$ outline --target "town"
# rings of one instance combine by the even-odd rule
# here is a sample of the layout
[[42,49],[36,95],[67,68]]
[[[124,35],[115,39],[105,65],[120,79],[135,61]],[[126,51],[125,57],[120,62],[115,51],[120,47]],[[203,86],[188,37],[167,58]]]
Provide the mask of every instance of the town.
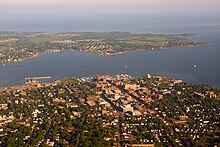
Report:
[[220,134],[220,90],[206,85],[187,84],[180,80],[159,76],[154,76],[148,75],[141,78],[137,79],[125,74],[121,74],[113,77],[108,75],[86,78],[68,78],[64,80],[50,83],[42,83],[35,79],[31,80],[27,79],[24,85],[0,88],[0,146],[58,146],[62,145],[73,146],[137,146],[141,147],[166,146],[219,146]]

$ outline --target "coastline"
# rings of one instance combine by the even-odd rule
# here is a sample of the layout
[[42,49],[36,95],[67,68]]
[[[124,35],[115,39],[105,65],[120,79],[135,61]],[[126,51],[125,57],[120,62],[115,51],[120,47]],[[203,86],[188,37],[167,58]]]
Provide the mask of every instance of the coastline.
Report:
[[[101,56],[113,56],[123,54],[134,52],[145,51],[158,51],[172,49],[179,49],[184,48],[195,47],[199,47],[203,46],[206,47],[212,45],[210,44],[206,45],[202,45],[188,46],[183,46],[179,47],[181,46],[173,47],[168,47],[153,49],[138,49],[127,51],[115,53],[106,55],[99,55]],[[96,54],[98,55],[100,54]]]
[[[168,47],[161,48],[149,49],[137,49],[131,50],[120,52],[113,53],[107,54],[102,54],[95,52],[83,51],[75,49],[68,49],[71,50],[72,50],[84,53],[94,54],[98,56],[113,56],[129,53],[133,52],[146,51],[157,51],[171,49],[176,49],[174,48],[179,49],[184,48],[195,47],[199,47],[203,46],[206,47],[212,45],[207,43],[208,44],[200,45],[192,45],[184,46]],[[16,63],[23,62],[23,61],[35,58],[45,54],[53,53],[57,53],[61,52],[68,51],[68,50],[60,50],[62,51],[57,51],[45,52],[39,53],[36,55],[29,57],[21,58],[17,60],[19,61],[13,61],[1,62],[2,64],[9,63]]]
[[[96,77],[66,77],[62,79],[50,80],[52,81],[39,82],[31,84],[25,83],[25,79],[24,78],[24,83],[22,84],[17,84],[6,86],[4,86],[0,87],[0,92],[7,89],[13,89],[17,90],[21,89],[25,89],[40,88],[54,85],[55,84],[61,83],[61,82],[66,80],[69,79],[75,78],[76,79],[80,79],[78,80],[82,79],[86,80],[87,79],[92,79]],[[161,78],[159,77],[166,79],[171,79],[175,80],[182,81],[182,83],[193,84],[204,85],[204,83],[194,83],[185,81],[185,80],[170,76],[154,75],[150,75],[152,77]],[[211,87],[214,88],[220,88],[220,86],[218,86],[206,85]],[[106,76],[111,76],[115,77],[116,76],[121,74],[112,75],[109,75],[107,74]],[[124,74],[135,79],[138,79],[126,74]],[[147,73],[146,75],[145,75],[141,77],[148,76],[148,75]],[[103,76],[105,75],[95,75],[98,76]]]
[[42,55],[46,54],[60,52],[64,52],[62,51],[55,51],[57,52],[53,51],[51,52],[45,52],[39,53],[36,55],[28,57],[18,59],[18,61],[14,61],[0,62],[0,63],[4,64],[9,63],[17,63],[25,61],[31,59],[36,58]]

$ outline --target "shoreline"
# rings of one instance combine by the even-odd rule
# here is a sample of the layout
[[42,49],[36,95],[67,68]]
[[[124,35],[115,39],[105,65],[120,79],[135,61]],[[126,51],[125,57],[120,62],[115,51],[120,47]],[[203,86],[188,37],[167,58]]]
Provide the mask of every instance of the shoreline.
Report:
[[[45,85],[45,86],[42,87],[46,87],[46,85],[53,85],[54,84],[60,83],[65,80],[74,78],[77,79],[92,79],[97,76],[104,76],[105,75],[96,75],[96,76],[90,77],[65,77],[65,78],[48,81],[42,82],[39,81],[39,82],[32,85],[26,84],[25,82],[25,78],[23,84],[17,84],[5,86],[0,87],[0,92],[7,89],[19,89],[24,88],[22,89],[31,88],[41,88],[37,86],[41,85]],[[190,84],[203,85],[204,83],[191,82],[183,80],[184,79],[178,79],[180,78],[170,76],[156,75],[151,75],[149,76],[156,77],[168,78],[176,80],[180,80],[184,83]],[[204,84],[213,88],[220,88],[220,86],[216,85],[214,85]],[[128,75],[125,73],[126,74],[116,74],[112,75],[110,74],[106,74],[107,76],[111,76],[114,77],[118,75]],[[130,75],[129,74],[128,76],[132,78],[136,79],[138,78]],[[143,77],[148,75],[147,73],[144,75],[140,77]]]
[[36,58],[42,55],[47,54],[54,53],[58,53],[72,50],[84,53],[94,54],[98,56],[113,56],[120,55],[133,52],[146,51],[157,51],[171,49],[176,49],[174,48],[179,49],[183,48],[196,47],[206,47],[212,45],[207,43],[208,44],[202,45],[192,45],[184,46],[168,47],[161,48],[149,49],[138,49],[130,50],[122,52],[113,53],[109,54],[102,54],[95,52],[83,51],[75,49],[64,50],[53,52],[54,51],[50,52],[45,52],[39,53],[36,55],[29,57],[21,58],[17,60],[19,61],[14,61],[0,62],[0,63],[4,64],[11,63],[17,63],[25,61],[31,59]]
[[[120,52],[112,54],[104,55],[97,54],[97,55],[102,56],[112,56],[124,54],[133,52],[146,51],[158,51],[172,49],[179,49],[183,48],[196,47],[202,47],[202,46],[206,47],[211,45],[212,44],[208,44],[206,45],[202,45],[188,46],[183,46],[179,47],[181,46],[177,47],[179,46],[175,47],[168,47],[153,49],[137,49],[128,51]],[[88,53],[90,53],[89,51]]]
[[21,58],[17,60],[19,61],[14,61],[0,62],[0,63],[4,64],[11,63],[17,63],[22,62],[27,60],[36,58],[42,55],[48,54],[51,53],[55,53],[64,52],[62,51],[57,51],[55,52],[45,52],[39,53],[36,55],[29,57]]

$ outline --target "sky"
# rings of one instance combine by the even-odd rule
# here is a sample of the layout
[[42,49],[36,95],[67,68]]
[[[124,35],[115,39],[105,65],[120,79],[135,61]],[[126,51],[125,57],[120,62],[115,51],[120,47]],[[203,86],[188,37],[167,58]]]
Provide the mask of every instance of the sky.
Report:
[[19,23],[17,24],[27,23],[30,21],[38,22],[42,21],[55,22],[59,20],[68,22],[69,19],[78,21],[93,20],[101,20],[106,19],[113,20],[120,20],[124,18],[139,18],[137,19],[145,18],[145,19],[154,17],[158,19],[168,18],[168,19],[172,20],[172,17],[180,17],[184,19],[190,18],[190,20],[197,19],[195,18],[200,17],[200,21],[207,21],[216,21],[216,18],[219,18],[220,14],[220,0],[0,0],[0,31],[2,26],[5,26],[10,23]]
[[214,14],[220,12],[220,0],[109,0],[111,1],[103,0],[0,0],[0,16],[4,17],[5,16],[30,15],[28,16],[35,15],[67,15],[65,14],[74,15],[89,15],[112,14],[143,14],[148,13],[152,14],[165,13],[188,13],[194,14],[203,13],[201,14],[207,13]]

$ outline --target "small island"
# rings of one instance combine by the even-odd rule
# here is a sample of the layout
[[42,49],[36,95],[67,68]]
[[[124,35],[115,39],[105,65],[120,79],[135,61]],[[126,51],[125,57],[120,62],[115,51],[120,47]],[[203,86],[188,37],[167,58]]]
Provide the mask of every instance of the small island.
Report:
[[159,50],[169,48],[187,47],[194,46],[206,46],[209,44],[202,42],[194,42],[190,41],[190,37],[193,34],[134,34],[126,32],[80,32],[54,33],[56,34],[37,32],[0,32],[0,62],[4,63],[7,62],[17,62],[21,61],[38,56],[45,53],[54,52],[59,52],[72,49],[79,51],[92,53],[100,55],[115,55],[124,53],[132,51],[145,50]]

